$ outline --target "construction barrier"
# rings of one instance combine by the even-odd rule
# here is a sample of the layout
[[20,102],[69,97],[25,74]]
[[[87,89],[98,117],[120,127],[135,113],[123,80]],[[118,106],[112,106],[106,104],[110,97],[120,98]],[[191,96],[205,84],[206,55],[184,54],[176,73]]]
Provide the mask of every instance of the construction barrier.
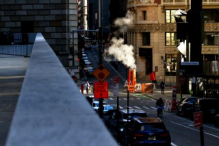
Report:
[[174,111],[175,109],[176,111],[176,101],[174,100],[164,100],[164,110],[170,112]]
[[171,112],[171,100],[164,100],[164,110],[170,112]]
[[142,83],[142,93],[153,93],[153,84],[151,83]]
[[132,93],[134,93],[135,89],[136,88],[132,85],[128,85],[128,91]]

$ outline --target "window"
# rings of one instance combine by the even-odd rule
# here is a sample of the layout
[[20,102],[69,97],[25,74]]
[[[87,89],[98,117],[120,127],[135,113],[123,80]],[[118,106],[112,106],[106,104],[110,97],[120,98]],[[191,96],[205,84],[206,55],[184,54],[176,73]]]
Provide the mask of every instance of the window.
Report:
[[177,65],[177,54],[167,54],[166,57],[166,76],[175,76],[176,75]]
[[218,33],[210,32],[205,32],[204,37],[204,43],[203,41],[204,45],[219,45],[219,37]]
[[148,32],[143,32],[142,35],[142,45],[145,46],[150,46],[150,33]]
[[143,20],[146,20],[147,19],[146,15],[147,17],[147,11],[143,11]]
[[[168,23],[175,23],[175,19],[174,14],[176,10],[165,10],[165,22]],[[186,21],[186,16],[185,16],[180,17],[184,20],[185,23]]]
[[176,33],[166,33],[165,35],[165,39],[166,43],[165,41],[166,46],[173,46],[177,45],[177,41],[178,43],[177,38],[177,37]]

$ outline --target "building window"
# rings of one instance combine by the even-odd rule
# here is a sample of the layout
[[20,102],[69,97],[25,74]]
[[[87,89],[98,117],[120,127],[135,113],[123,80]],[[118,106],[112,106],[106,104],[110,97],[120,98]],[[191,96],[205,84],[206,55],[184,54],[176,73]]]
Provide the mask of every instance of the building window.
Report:
[[176,75],[177,65],[177,54],[167,54],[166,57],[166,76],[175,76]]
[[204,35],[204,43],[203,41],[204,45],[219,45],[219,37],[218,33],[210,32],[205,32]]
[[176,46],[178,41],[177,42],[177,37],[176,33],[166,33],[165,36],[165,42],[166,46]]
[[[165,10],[165,22],[168,23],[175,23],[175,19],[174,14],[176,10]],[[181,16],[182,20],[184,20],[185,23],[186,21],[186,16]]]
[[143,20],[146,20],[147,19],[146,15],[147,17],[147,11],[142,11],[143,13]]
[[142,35],[142,45],[145,46],[150,46],[150,33],[148,32],[143,32]]
[[176,10],[165,10],[165,19],[166,23],[175,23],[175,21],[174,14]]

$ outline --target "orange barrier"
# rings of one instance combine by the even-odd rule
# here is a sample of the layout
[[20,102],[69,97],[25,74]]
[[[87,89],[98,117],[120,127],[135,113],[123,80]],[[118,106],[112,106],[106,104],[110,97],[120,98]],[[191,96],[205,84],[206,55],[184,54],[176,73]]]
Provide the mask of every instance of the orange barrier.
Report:
[[135,90],[135,86],[131,85],[128,85],[128,91],[133,93]]
[[142,92],[145,93],[153,93],[153,84],[151,83],[143,83],[142,86]]

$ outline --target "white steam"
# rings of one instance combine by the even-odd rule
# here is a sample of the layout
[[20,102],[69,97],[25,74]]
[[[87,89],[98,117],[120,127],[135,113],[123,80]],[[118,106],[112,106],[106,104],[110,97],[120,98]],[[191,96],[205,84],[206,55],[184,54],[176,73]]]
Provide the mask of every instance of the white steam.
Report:
[[130,11],[129,10],[124,18],[119,18],[115,20],[114,24],[120,28],[119,30],[120,32],[124,32],[127,31],[127,27],[133,24],[133,13]]
[[[122,62],[123,64],[132,69],[136,69],[135,59],[134,56],[134,51],[133,53],[134,47],[131,45],[122,44],[124,43],[124,39],[122,38],[117,39],[116,37],[113,37],[111,41],[112,44],[107,51],[107,53],[114,56],[117,60]],[[126,17],[117,19],[116,20],[114,24],[119,27],[119,31],[122,32],[128,31],[127,30],[128,26],[133,24],[133,15],[129,10],[126,15]]]
[[112,55],[119,61],[120,61],[127,66],[133,69],[136,68],[134,56],[133,49],[134,49],[132,45],[128,45],[124,44],[123,45],[124,41],[121,37],[120,39],[112,38],[111,42],[113,43],[109,49],[108,48],[108,52],[111,56]]

